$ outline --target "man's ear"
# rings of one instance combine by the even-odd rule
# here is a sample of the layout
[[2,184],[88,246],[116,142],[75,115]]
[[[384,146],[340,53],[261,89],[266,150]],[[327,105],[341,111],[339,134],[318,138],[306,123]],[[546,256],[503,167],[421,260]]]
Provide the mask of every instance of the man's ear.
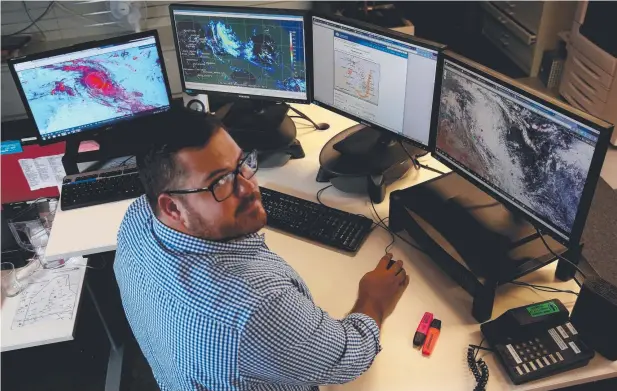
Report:
[[157,202],[160,215],[166,219],[179,223],[182,223],[181,207],[179,204],[179,202],[168,194],[163,193],[159,195]]

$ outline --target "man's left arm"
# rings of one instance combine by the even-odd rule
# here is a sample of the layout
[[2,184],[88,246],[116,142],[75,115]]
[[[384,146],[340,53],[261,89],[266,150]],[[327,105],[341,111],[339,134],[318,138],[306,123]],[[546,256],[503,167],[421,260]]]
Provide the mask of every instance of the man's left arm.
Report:
[[345,383],[354,380],[369,368],[380,349],[379,340],[380,332],[376,322],[370,317],[364,314],[354,313],[341,320],[335,320],[294,288],[291,287],[264,301],[248,321],[241,336],[239,351],[239,365],[240,375],[250,381],[274,383],[313,385]]

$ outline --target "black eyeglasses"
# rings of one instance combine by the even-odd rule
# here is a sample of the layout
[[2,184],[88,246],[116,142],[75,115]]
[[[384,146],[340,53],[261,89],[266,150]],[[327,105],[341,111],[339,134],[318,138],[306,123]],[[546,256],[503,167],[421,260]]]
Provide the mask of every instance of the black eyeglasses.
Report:
[[212,193],[216,201],[221,202],[225,200],[231,196],[236,188],[237,178],[238,174],[248,180],[254,176],[258,168],[257,155],[257,151],[253,150],[253,151],[243,156],[236,169],[216,180],[209,187],[191,189],[177,190],[170,190],[163,192],[167,194],[188,194],[208,191]]

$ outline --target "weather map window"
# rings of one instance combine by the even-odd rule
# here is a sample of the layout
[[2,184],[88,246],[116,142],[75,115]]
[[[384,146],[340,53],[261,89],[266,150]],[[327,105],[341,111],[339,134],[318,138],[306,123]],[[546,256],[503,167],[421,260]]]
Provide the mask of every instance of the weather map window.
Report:
[[40,134],[43,140],[47,140],[99,127],[133,117],[159,112],[167,109],[170,104],[165,81],[154,37],[147,37],[126,43],[78,51],[46,58],[17,63],[14,67]]
[[438,123],[436,153],[464,172],[507,200],[532,218],[551,228],[557,234],[567,240],[573,227],[598,138],[599,132],[488,79],[446,60],[444,66]]
[[312,28],[315,54],[313,58],[315,78],[314,85],[314,95],[316,100],[424,145],[429,146],[430,126],[437,68],[437,51],[428,49],[382,35],[318,17],[313,17]]
[[175,28],[185,88],[211,92],[222,92],[288,99],[307,100],[304,30],[304,16],[221,12],[196,10],[173,10]]

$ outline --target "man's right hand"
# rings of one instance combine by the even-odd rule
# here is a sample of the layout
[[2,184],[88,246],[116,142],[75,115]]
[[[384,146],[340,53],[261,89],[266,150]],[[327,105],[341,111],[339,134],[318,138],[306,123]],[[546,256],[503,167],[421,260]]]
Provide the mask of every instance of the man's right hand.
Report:
[[383,256],[375,269],[364,275],[359,284],[359,293],[357,302],[351,312],[358,312],[366,314],[374,319],[379,327],[385,318],[387,318],[392,312],[409,283],[409,277],[403,268],[402,261],[398,260],[388,267],[392,259],[392,254],[389,253]]

